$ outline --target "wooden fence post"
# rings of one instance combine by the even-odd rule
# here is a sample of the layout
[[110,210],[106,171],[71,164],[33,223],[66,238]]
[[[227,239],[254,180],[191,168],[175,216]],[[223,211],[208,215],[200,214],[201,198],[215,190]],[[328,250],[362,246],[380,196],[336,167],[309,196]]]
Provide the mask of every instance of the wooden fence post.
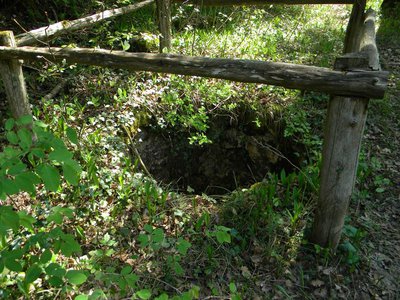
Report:
[[[327,119],[324,136],[324,143],[322,155],[321,183],[318,203],[311,235],[311,241],[323,247],[331,247],[335,250],[338,245],[355,182],[358,164],[358,159],[362,137],[367,115],[367,108],[369,99],[360,97],[352,97],[332,96],[329,102]],[[379,59],[375,39],[375,17],[373,11],[368,11],[359,41],[360,52],[343,57],[334,65],[344,71],[365,69],[379,70]]]
[[[0,59],[0,71],[1,75],[4,85],[9,105],[13,118],[17,119],[23,116],[32,114],[31,111],[27,96],[26,88],[22,68],[22,60],[11,59],[5,60]],[[0,45],[12,47],[16,47],[16,43],[14,37],[13,32],[9,31],[2,31],[0,34]]]
[[159,52],[162,53],[166,48],[168,52],[171,48],[172,31],[171,30],[171,1],[169,0],[156,0],[157,11],[158,23],[160,34],[159,38],[160,42],[159,47],[160,47]]
[[364,15],[366,4],[366,0],[359,0],[354,3],[348,24],[347,26],[343,53],[358,52],[359,48],[363,25],[365,16]]

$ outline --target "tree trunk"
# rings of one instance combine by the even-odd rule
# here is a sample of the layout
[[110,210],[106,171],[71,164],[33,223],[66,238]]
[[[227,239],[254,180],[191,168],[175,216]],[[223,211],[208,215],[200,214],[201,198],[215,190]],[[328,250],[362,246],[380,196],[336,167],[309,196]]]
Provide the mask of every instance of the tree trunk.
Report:
[[172,32],[171,34],[171,7],[170,0],[156,0],[157,8],[158,24],[160,33],[159,38],[159,46],[160,48],[158,52],[163,53],[165,48],[166,49],[168,53],[169,52],[171,48]]

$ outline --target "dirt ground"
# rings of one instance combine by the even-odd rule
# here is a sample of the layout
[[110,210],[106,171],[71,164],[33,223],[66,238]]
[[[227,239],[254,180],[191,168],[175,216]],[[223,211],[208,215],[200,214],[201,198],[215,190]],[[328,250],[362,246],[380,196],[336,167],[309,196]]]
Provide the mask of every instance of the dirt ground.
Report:
[[400,299],[400,160],[400,47],[381,44],[379,49],[383,68],[390,72],[390,82],[388,92],[388,104],[371,103],[365,134],[364,147],[367,157],[367,162],[372,163],[369,159],[375,156],[382,164],[380,174],[370,174],[374,177],[381,175],[381,177],[391,180],[384,192],[377,192],[371,193],[370,197],[351,207],[352,214],[359,219],[361,224],[367,228],[367,234],[363,244],[363,250],[367,258],[368,268],[360,272],[357,286],[360,290],[363,299]]

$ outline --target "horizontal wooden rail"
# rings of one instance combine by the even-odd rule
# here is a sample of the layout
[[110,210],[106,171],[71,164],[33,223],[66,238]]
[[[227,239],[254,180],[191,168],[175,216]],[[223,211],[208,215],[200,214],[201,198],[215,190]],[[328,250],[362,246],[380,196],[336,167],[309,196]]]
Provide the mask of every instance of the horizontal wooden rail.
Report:
[[264,5],[277,4],[294,5],[317,4],[354,4],[356,0],[172,0],[173,3],[190,4],[205,6],[233,6],[238,5],[242,6],[249,5]]
[[107,10],[93,15],[70,21],[65,20],[60,22],[36,29],[16,36],[18,46],[25,46],[30,45],[37,44],[41,42],[45,42],[61,34],[68,32],[85,28],[93,25],[98,22],[132,12],[140,8],[150,4],[156,0],[146,0],[141,2],[130,5],[120,8]]
[[165,54],[137,53],[130,53],[122,51],[113,51],[100,49],[68,48],[0,47],[0,59],[21,59],[36,60],[44,59],[54,61],[64,60],[68,63],[76,63],[114,68],[127,69],[137,71],[147,71],[225,79],[239,82],[260,83],[280,86],[293,89],[303,89],[341,95],[377,98],[383,98],[386,87],[388,76],[388,72],[379,71],[343,72],[320,67],[282,63],[247,60],[194,57]]

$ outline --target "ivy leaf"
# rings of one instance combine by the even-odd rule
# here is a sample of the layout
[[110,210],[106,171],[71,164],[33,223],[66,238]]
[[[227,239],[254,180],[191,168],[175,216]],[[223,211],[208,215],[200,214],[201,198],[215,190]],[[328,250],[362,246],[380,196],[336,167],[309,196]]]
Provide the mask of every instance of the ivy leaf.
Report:
[[130,273],[132,274],[128,274],[124,276],[124,277],[126,281],[130,287],[134,287],[136,283],[139,279],[139,278],[136,274]]
[[63,221],[63,217],[61,213],[57,212],[55,212],[51,214],[47,217],[46,221],[50,223],[50,222],[54,222],[56,224],[61,225]]
[[127,275],[132,272],[132,267],[128,265],[129,266],[126,266],[122,269],[120,274],[123,275]]
[[13,211],[12,207],[8,206],[0,206],[0,225],[5,226],[5,227],[13,230],[16,231],[19,229],[20,223],[19,215],[14,211]]
[[64,163],[62,167],[63,169],[63,173],[64,177],[67,181],[69,183],[74,186],[78,185],[79,181],[79,174],[73,166],[72,166],[68,163]]
[[153,231],[153,229],[151,225],[147,224],[144,225],[144,230],[149,233],[152,233]]
[[89,298],[89,296],[87,295],[79,295],[75,297],[74,300],[88,300]]
[[4,155],[5,153],[5,157],[10,159],[13,158],[18,158],[21,153],[20,150],[17,149],[13,147],[6,147],[3,150]]
[[52,286],[57,287],[61,287],[64,283],[64,282],[61,277],[55,276],[51,276],[48,280],[49,284]]
[[4,262],[2,258],[0,258],[0,275],[3,271],[5,266],[4,263]]
[[174,271],[178,276],[182,276],[184,274],[184,270],[178,261],[175,261],[174,266]]
[[47,190],[55,192],[58,188],[60,184],[60,175],[58,171],[55,167],[45,164],[46,165],[41,165],[37,168],[37,172],[42,179],[44,183]]
[[45,270],[47,275],[51,276],[62,277],[65,275],[66,272],[67,271],[58,264],[56,263],[52,263],[48,265]]
[[47,249],[41,254],[39,261],[40,261],[40,263],[44,264],[50,261],[52,257],[52,253],[51,250]]
[[8,173],[9,175],[14,176],[20,174],[22,172],[26,169],[26,165],[20,161],[18,161],[9,168]]
[[81,248],[79,243],[75,240],[73,236],[69,234],[67,234],[62,237],[63,242],[61,244],[61,252],[66,256],[72,256],[73,253],[81,252]]
[[3,180],[2,181],[2,191],[5,193],[9,195],[17,194],[19,192],[19,188],[18,187],[15,183],[14,180],[5,179]]
[[139,234],[138,238],[137,238],[140,243],[140,246],[143,248],[148,246],[149,244],[149,239],[147,235],[145,234]]
[[71,152],[70,152],[65,148],[57,148],[48,155],[49,159],[54,160],[58,162],[66,162],[71,160],[73,155]]
[[21,117],[16,121],[17,125],[28,125],[33,123],[33,120],[31,115],[26,115]]
[[5,259],[4,264],[5,262],[5,267],[11,271],[17,272],[18,273],[22,271],[23,270],[22,266],[17,260],[13,259]]
[[108,299],[107,298],[107,297],[104,292],[100,289],[95,289],[91,294],[89,297],[89,300]]
[[15,120],[11,118],[7,120],[5,124],[5,128],[8,132],[9,131],[13,129],[15,124]]
[[62,224],[64,215],[70,219],[74,218],[73,217],[73,210],[70,208],[57,206],[52,208],[52,211],[46,219],[49,223],[53,221],[54,222],[59,225]]
[[32,133],[26,128],[22,128],[17,131],[17,134],[20,140],[19,144],[22,149],[27,149],[31,147],[32,143]]
[[12,144],[17,145],[19,141],[19,139],[16,133],[12,131],[10,131],[6,133],[6,137],[8,141]]
[[25,191],[29,193],[34,194],[36,191],[35,185],[41,182],[38,176],[32,172],[26,172],[20,174],[15,177],[15,183],[21,191]]
[[64,142],[63,141],[63,140],[57,137],[52,136],[50,143],[51,147],[55,149],[67,149]]
[[67,127],[66,132],[68,138],[72,143],[77,145],[78,143],[78,136],[76,132],[73,128],[69,127]]
[[221,244],[225,243],[223,242],[230,243],[231,243],[231,238],[230,234],[224,231],[217,231],[215,235],[216,235],[217,241]]
[[181,237],[178,240],[176,247],[177,247],[178,252],[182,255],[186,255],[189,248],[191,247],[191,243],[187,241]]
[[231,282],[229,285],[229,289],[231,293],[235,293],[237,292],[237,288],[234,282]]
[[87,281],[87,277],[83,271],[75,270],[71,270],[66,273],[65,277],[68,281],[70,283],[73,285],[80,285]]
[[152,233],[152,238],[154,243],[161,243],[164,239],[164,233],[163,229],[159,228],[155,229]]
[[141,290],[137,292],[136,293],[136,294],[140,299],[145,300],[150,299],[151,295],[151,291],[147,289],[142,289],[144,290]]
[[24,211],[19,211],[18,213],[20,225],[21,225],[26,228],[32,231],[34,230],[33,225],[36,221],[36,219],[30,215],[26,214],[28,213]]
[[25,282],[26,283],[28,284],[33,282],[41,275],[42,271],[42,269],[36,264],[34,264],[26,271]]
[[38,148],[33,148],[32,150],[31,148],[31,153],[35,156],[39,158],[43,158],[45,157],[45,153],[42,149]]

